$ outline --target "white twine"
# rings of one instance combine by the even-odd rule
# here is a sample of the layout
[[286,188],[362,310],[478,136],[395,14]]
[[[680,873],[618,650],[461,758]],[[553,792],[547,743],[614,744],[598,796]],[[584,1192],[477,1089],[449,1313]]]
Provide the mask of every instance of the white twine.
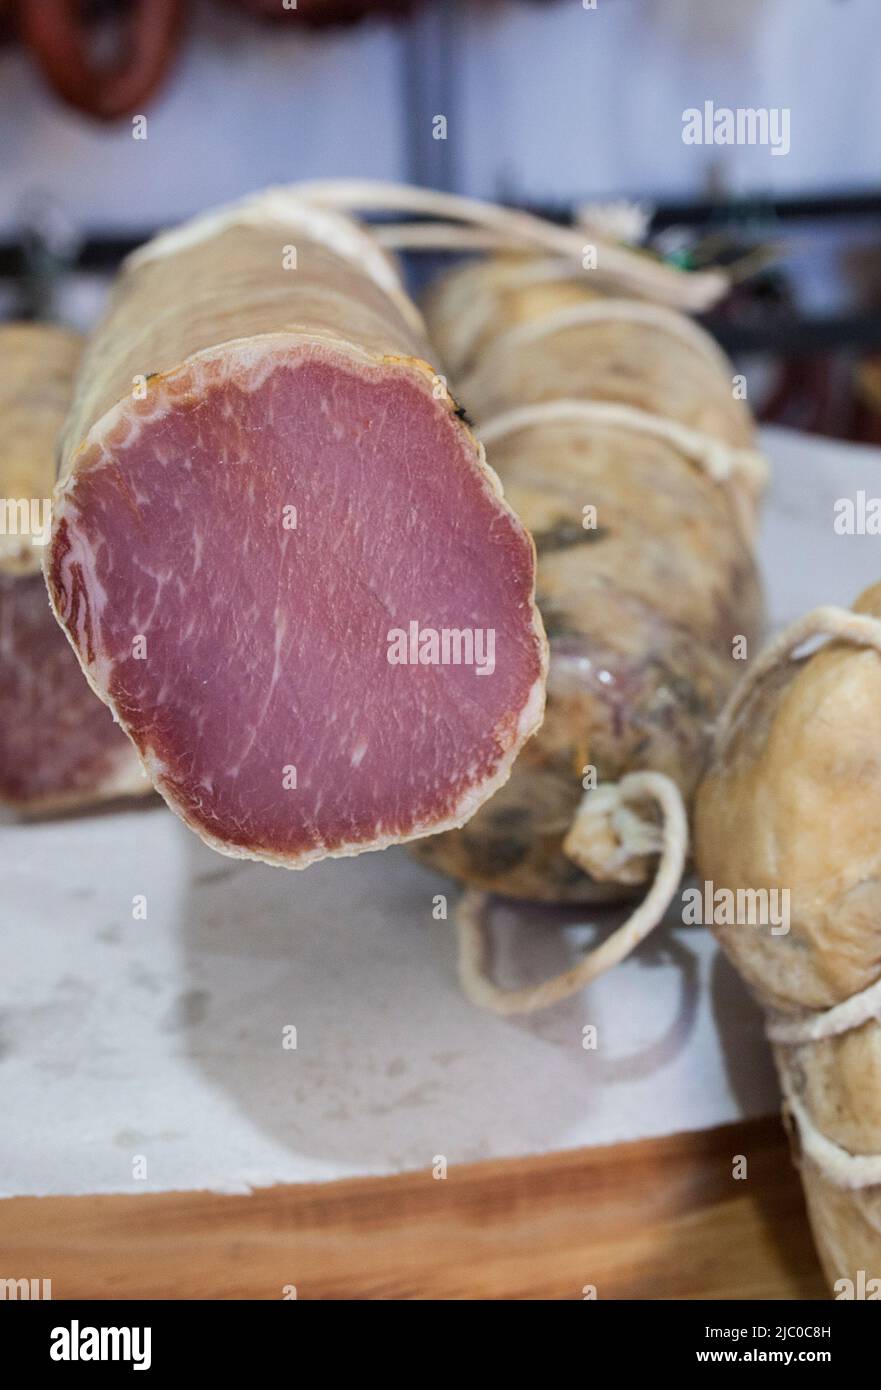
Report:
[[[455,919],[459,950],[458,967],[462,991],[472,1003],[501,1015],[523,1014],[546,1008],[580,991],[585,985],[625,959],[661,921],[682,878],[688,846],[687,818],[680,790],[672,779],[658,772],[642,771],[627,775],[618,783],[604,786],[585,794],[567,839],[569,856],[576,860],[577,843],[589,819],[615,817],[628,800],[649,798],[655,801],[663,814],[661,827],[650,826],[651,835],[634,842],[639,852],[661,852],[654,880],[643,901],[613,933],[566,972],[535,985],[519,989],[503,989],[492,980],[486,970],[487,940],[485,919],[490,895],[467,889],[456,910]],[[624,849],[634,852],[634,843]]]
[[769,1040],[780,1045],[795,1045],[814,1042],[850,1031],[871,1020],[881,1020],[881,977],[870,986],[831,1008],[800,1018],[775,1017],[769,1020],[766,1030]]
[[865,1155],[852,1153],[831,1140],[817,1128],[794,1088],[790,1070],[784,1066],[780,1071],[781,1081],[786,1107],[797,1123],[801,1150],[830,1182],[840,1188],[856,1191],[881,1184],[881,1155]]
[[[555,333],[583,326],[615,321],[633,323],[656,328],[670,334],[701,354],[724,374],[731,373],[731,365],[727,356],[712,336],[693,320],[665,306],[635,299],[609,297],[563,306],[537,319],[518,324],[493,340],[475,375],[492,371],[491,363],[497,355],[531,345]],[[460,391],[466,399],[468,392],[465,384],[460,383]]]
[[659,438],[676,448],[703,468],[714,481],[725,481],[735,472],[740,472],[757,487],[763,487],[767,478],[767,463],[758,451],[732,446],[666,417],[623,404],[572,399],[560,399],[515,408],[501,413],[479,427],[480,438],[486,446],[512,432],[541,424],[579,422],[625,429]]
[[[653,299],[696,313],[708,308],[726,293],[730,282],[723,271],[685,271],[640,252],[586,232],[584,228],[559,225],[531,213],[480,200],[402,184],[357,180],[321,180],[293,185],[297,196],[315,205],[351,212],[400,212],[448,219],[440,224],[435,242],[429,232],[420,235],[420,245],[426,249],[436,246],[443,249],[455,244],[451,233],[450,220],[496,233],[502,240],[502,249],[543,250],[581,262],[586,235],[590,236],[607,275]],[[407,232],[408,244],[415,244]]]

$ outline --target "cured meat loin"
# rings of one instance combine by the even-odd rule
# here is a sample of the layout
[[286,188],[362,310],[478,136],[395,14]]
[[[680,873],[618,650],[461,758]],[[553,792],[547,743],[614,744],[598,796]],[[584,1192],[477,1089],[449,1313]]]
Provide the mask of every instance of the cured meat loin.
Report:
[[0,801],[23,812],[71,809],[117,797],[141,795],[152,790],[139,765],[134,749],[89,687],[70,648],[51,613],[42,574],[12,579],[0,574]]
[[0,802],[27,811],[75,807],[118,795],[140,794],[150,790],[132,747],[89,688],[67,641],[53,618],[40,566],[43,544],[48,537],[48,507],[54,481],[56,441],[70,401],[73,377],[83,346],[79,336],[58,327],[30,324],[0,325],[0,421],[4,438],[0,455],[0,505],[4,509],[0,531]]
[[583,793],[592,783],[616,783],[634,771],[662,772],[676,783],[687,806],[709,752],[712,723],[760,627],[761,599],[754,555],[755,517],[763,472],[748,408],[737,397],[731,367],[708,335],[676,310],[618,294],[596,277],[538,256],[509,255],[469,264],[444,278],[428,300],[428,327],[515,509],[533,534],[539,556],[537,597],[551,645],[547,711],[542,730],[523,752],[509,782],[464,828],[418,845],[419,858],[481,890],[525,898],[569,902],[621,897],[650,875],[654,819],[636,804],[614,819],[588,813],[602,802]]
[[[839,1297],[881,1299],[881,836],[881,584],[863,593],[853,609],[819,608],[776,639],[738,688],[720,724],[714,756],[696,797],[694,821],[695,863],[703,909],[701,916],[765,1008],[814,1234],[826,1275]],[[797,653],[815,637],[831,639],[808,656]]]
[[534,549],[443,383],[431,369],[420,317],[401,289],[393,264],[352,218],[312,208],[293,190],[271,191],[162,235],[130,258],[86,356],[64,442],[46,572],[52,601],[90,682],[135,742],[148,774],[169,805],[215,849],[296,868],[329,855],[353,854],[462,824],[507,778],[517,751],[542,719],[546,648],[534,600]]

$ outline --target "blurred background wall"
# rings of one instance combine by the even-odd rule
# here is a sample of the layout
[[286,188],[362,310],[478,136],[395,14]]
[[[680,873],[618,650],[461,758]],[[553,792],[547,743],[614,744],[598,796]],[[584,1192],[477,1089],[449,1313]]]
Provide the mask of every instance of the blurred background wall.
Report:
[[[296,0],[211,0],[0,0],[0,316],[55,316],[85,328],[93,322],[125,245],[197,211],[273,182],[340,176],[402,180],[571,214],[586,202],[632,197],[654,209],[648,242],[655,252],[694,265],[719,260],[732,270],[736,289],[708,324],[749,374],[759,414],[818,432],[881,439],[881,0]],[[89,63],[126,50],[118,39],[127,17],[146,11],[183,16],[179,38],[161,82],[135,104],[120,102],[115,120],[84,114],[94,98],[86,73],[73,104],[57,95],[75,47],[46,21],[51,11],[87,21]],[[682,115],[705,104],[788,112],[789,138],[785,156],[762,144],[685,144]],[[372,12],[353,23],[313,23],[364,9]]]
[[[704,196],[710,189],[759,194],[873,186],[879,178],[881,7],[879,0],[599,0],[588,10],[577,0],[427,0],[403,20],[370,18],[343,28],[313,30],[293,13],[270,25],[217,0],[193,0],[179,54],[158,94],[147,106],[148,139],[134,142],[129,118],[103,125],[64,106],[49,90],[25,51],[9,42],[0,51],[0,232],[16,225],[24,196],[47,189],[89,227],[146,228],[271,181],[348,174],[426,181],[485,196],[554,203],[629,193],[656,198]],[[686,146],[682,140],[682,111],[710,99],[718,106],[791,107],[791,151],[782,158],[759,146]],[[432,139],[431,119],[438,112],[448,119],[447,141]]]

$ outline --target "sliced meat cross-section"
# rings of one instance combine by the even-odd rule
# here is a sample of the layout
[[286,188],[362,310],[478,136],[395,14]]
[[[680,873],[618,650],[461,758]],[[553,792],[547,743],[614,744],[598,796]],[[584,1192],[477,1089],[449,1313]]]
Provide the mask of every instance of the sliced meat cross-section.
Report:
[[297,868],[328,855],[356,853],[460,824],[507,778],[516,752],[541,720],[546,655],[543,631],[534,604],[534,551],[530,538],[502,499],[500,485],[427,358],[419,317],[400,288],[393,265],[350,219],[311,209],[289,193],[275,192],[160,237],[132,258],[87,357],[65,439],[47,572],[52,601],[91,683],[135,742],[150,777],[171,807],[216,850]]

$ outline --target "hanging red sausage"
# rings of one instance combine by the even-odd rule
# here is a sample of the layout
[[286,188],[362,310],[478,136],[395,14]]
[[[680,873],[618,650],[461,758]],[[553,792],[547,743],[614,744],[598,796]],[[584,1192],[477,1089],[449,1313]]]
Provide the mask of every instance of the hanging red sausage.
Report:
[[148,101],[165,75],[177,49],[185,10],[185,0],[135,0],[129,9],[115,59],[109,64],[97,61],[94,52],[94,32],[82,0],[19,0],[18,13],[19,32],[54,89],[69,104],[94,117],[109,121],[136,111]]
[[403,15],[413,8],[413,0],[224,0],[225,3],[232,3],[258,17],[269,21],[300,20],[314,27],[357,21],[369,13],[384,15]]

